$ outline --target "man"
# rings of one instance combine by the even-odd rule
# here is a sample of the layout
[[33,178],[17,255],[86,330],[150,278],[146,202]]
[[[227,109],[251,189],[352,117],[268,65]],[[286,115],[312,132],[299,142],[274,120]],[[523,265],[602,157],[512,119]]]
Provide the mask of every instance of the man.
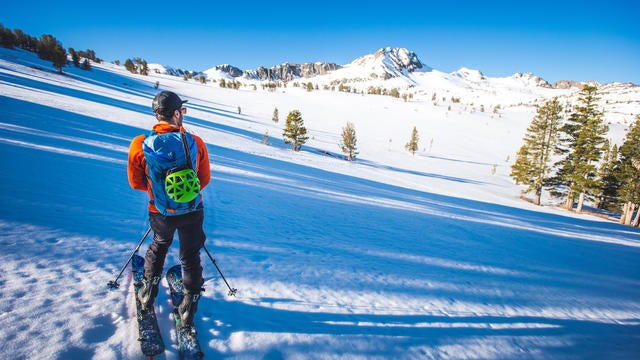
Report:
[[[197,136],[186,133],[182,126],[185,109],[182,105],[186,102],[173,92],[161,91],[153,100],[152,105],[157,121],[150,136],[140,135],[133,139],[130,146],[128,161],[128,179],[132,188],[147,191],[150,198],[148,206],[150,225],[154,233],[154,239],[146,254],[143,284],[137,295],[143,308],[152,308],[158,292],[158,287],[168,250],[173,241],[174,233],[178,231],[180,246],[180,256],[183,272],[183,283],[185,295],[179,307],[179,313],[183,326],[192,325],[203,283],[202,270],[200,259],[200,250],[203,246],[206,237],[203,228],[204,212],[200,190],[210,183],[210,167],[207,149],[202,139]],[[195,171],[199,185],[188,204],[173,203],[180,211],[173,211],[164,187],[157,179],[160,175],[164,179],[166,172],[158,172],[157,154],[170,145],[176,148],[169,154],[173,156],[177,153],[176,159],[182,157],[183,166]],[[170,141],[178,142],[173,145]]]

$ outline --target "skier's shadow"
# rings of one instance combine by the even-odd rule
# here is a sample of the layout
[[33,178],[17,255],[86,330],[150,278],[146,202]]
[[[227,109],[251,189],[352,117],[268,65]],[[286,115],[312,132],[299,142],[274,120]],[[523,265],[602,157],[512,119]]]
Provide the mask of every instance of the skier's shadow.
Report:
[[[286,358],[293,355],[313,354],[329,357],[341,357],[346,355],[396,358],[406,356],[405,349],[428,348],[436,350],[444,344],[463,346],[467,343],[482,340],[498,348],[505,337],[522,339],[522,347],[534,353],[546,354],[552,357],[563,356],[588,349],[589,353],[606,355],[608,350],[598,345],[602,343],[602,336],[615,336],[620,342],[636,349],[623,349],[624,354],[640,352],[640,345],[635,340],[640,330],[640,325],[618,324],[581,320],[571,320],[543,317],[519,316],[515,317],[497,316],[474,316],[390,315],[335,313],[278,309],[273,306],[295,306],[296,300],[259,298],[259,305],[243,302],[241,298],[234,300],[203,297],[201,301],[202,310],[197,316],[197,326],[203,351],[209,356],[216,358],[232,356],[267,359]],[[575,340],[569,344],[558,345],[558,337],[570,335]],[[299,304],[301,308],[309,308],[313,304]]]

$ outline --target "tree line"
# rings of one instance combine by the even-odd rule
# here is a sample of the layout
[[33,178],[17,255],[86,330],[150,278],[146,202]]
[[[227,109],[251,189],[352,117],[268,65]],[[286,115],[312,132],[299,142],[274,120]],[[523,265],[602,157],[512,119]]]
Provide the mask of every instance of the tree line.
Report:
[[[13,49],[17,47],[24,50],[37,53],[38,57],[44,60],[51,61],[54,67],[62,74],[62,68],[68,64],[68,55],[71,55],[74,66],[86,70],[90,70],[91,66],[89,60],[100,63],[103,61],[96,56],[94,50],[77,51],[72,48],[68,48],[68,53],[61,43],[52,35],[48,34],[44,34],[39,38],[26,34],[21,29],[9,29],[0,24],[0,45],[6,48]],[[83,57],[84,61],[80,62]]]
[[517,184],[526,185],[523,194],[534,193],[534,204],[540,205],[542,192],[546,189],[552,197],[564,199],[567,210],[582,211],[585,201],[592,201],[596,208],[622,212],[620,222],[638,227],[640,220],[640,114],[628,131],[621,147],[613,144],[605,137],[609,129],[604,120],[604,113],[598,106],[599,98],[596,86],[585,85],[580,92],[577,104],[571,109],[565,109],[556,97],[552,99],[539,108],[524,136],[524,143],[518,152],[510,174]]

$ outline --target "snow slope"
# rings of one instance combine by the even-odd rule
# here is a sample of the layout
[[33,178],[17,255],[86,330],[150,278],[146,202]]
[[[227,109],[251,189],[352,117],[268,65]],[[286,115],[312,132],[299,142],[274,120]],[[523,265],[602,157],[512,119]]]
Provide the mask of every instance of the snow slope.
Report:
[[[211,154],[213,182],[205,191],[207,245],[232,285],[239,289],[237,298],[230,298],[213,265],[203,256],[207,290],[196,319],[207,358],[266,359],[490,359],[639,358],[640,346],[640,232],[616,223],[522,202],[508,175],[510,162],[534,113],[527,107],[504,108],[499,115],[434,105],[429,101],[404,102],[394,98],[288,88],[273,92],[243,88],[239,92],[163,75],[135,76],[111,64],[94,65],[91,73],[66,67],[64,76],[52,72],[49,64],[24,51],[0,49],[0,154],[2,158],[0,228],[0,359],[140,359],[129,271],[124,273],[119,291],[106,289],[146,230],[146,194],[130,189],[125,175],[129,141],[155,123],[150,110],[155,82],[188,100],[187,128],[205,139]],[[287,112],[299,108],[312,137],[299,153],[292,152],[280,139]],[[176,359],[175,340],[165,283],[156,302],[168,359]],[[356,125],[360,155],[354,164],[337,159],[340,128],[349,120]],[[421,135],[420,151],[413,157],[403,149],[414,125]],[[175,245],[167,258],[167,266],[179,260]],[[612,126],[612,138],[622,139],[624,128]],[[280,123],[270,120],[275,106],[280,110]],[[491,102],[496,94],[483,94],[481,101]],[[270,137],[268,146],[261,142],[266,131]]]

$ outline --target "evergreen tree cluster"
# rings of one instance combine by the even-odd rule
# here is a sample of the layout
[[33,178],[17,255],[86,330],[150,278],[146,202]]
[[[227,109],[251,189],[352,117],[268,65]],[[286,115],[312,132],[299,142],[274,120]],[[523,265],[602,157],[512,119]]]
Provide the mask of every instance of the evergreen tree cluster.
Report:
[[223,88],[227,88],[232,89],[239,90],[242,85],[242,83],[241,82],[234,79],[235,80],[229,80],[221,79],[219,82],[219,86]]
[[599,99],[596,86],[586,85],[580,92],[578,103],[566,119],[563,107],[556,98],[550,100],[538,109],[537,113],[525,134],[524,141],[511,168],[511,176],[517,183],[528,186],[522,193],[534,193],[534,203],[539,206],[542,190],[548,190],[552,196],[565,199],[566,209],[582,212],[585,201],[592,201],[598,208],[616,211],[622,210],[621,222],[638,227],[640,200],[640,168],[634,165],[634,161],[640,163],[640,115],[629,130],[624,143],[620,148],[611,144],[605,137],[608,132],[608,127],[604,121],[604,115],[598,105]]
[[413,99],[413,93],[406,94],[408,93],[403,93],[401,94],[398,88],[394,88],[390,90],[380,87],[370,86],[367,90],[366,94],[373,95],[381,95],[390,96],[396,98],[402,98],[406,103],[409,99]]
[[99,63],[103,61],[96,57],[94,50],[80,51],[76,51],[73,48],[69,48],[68,51],[71,56],[73,65],[84,70],[91,70],[91,65],[90,60]]
[[[37,53],[38,57],[52,62],[53,66],[61,72],[63,67],[67,66],[67,52],[60,42],[53,35],[47,34],[43,34],[39,39],[30,35],[26,34],[20,29],[9,29],[0,24],[0,45],[6,48],[12,49],[16,47],[28,51]],[[88,60],[101,63],[103,61],[98,58],[93,50],[89,50],[76,52],[73,48],[69,48],[69,53],[75,66],[88,71],[91,67]],[[80,63],[81,58],[84,58],[83,64]]]
[[284,87],[285,88],[288,86],[286,85],[288,84],[277,81],[276,82],[272,82],[264,83],[261,84],[263,90],[267,90],[273,92],[278,88]]
[[574,111],[562,128],[562,145],[556,149],[563,158],[557,163],[558,171],[556,176],[549,181],[549,185],[553,186],[555,194],[565,197],[567,209],[572,209],[576,199],[579,199],[577,211],[581,211],[585,198],[591,198],[598,188],[597,169],[603,153],[608,127],[604,122],[603,112],[598,109],[598,101],[597,90],[596,86],[586,85],[581,91],[580,104],[575,107]]
[[147,61],[143,59],[138,57],[133,59],[128,58],[124,63],[125,69],[134,74],[140,74],[146,76],[149,74],[149,69]]
[[37,51],[38,57],[44,60],[48,60],[52,62],[54,67],[58,69],[61,73],[63,68],[67,62],[67,53],[63,46],[56,38],[48,34],[46,34],[41,36],[40,40],[37,46]]
[[0,23],[0,46],[7,48],[12,49],[16,47],[32,52],[36,52],[39,40],[35,37],[25,34],[22,30],[18,29],[13,30],[6,28]]
[[[612,174],[616,179],[615,183],[618,196],[623,204],[623,212],[621,218],[621,222],[628,225],[632,225],[636,227],[640,226],[640,115],[638,115],[627,134],[624,142],[618,152],[619,158],[615,163]],[[632,218],[635,211],[635,219]]]
[[76,52],[73,48],[69,48],[69,52],[73,57],[73,55],[72,51],[76,53],[79,58],[82,58],[86,60],[90,60],[97,63],[101,63],[104,61],[103,60],[97,57],[94,50],[86,49],[88,50],[83,51],[81,50]]

